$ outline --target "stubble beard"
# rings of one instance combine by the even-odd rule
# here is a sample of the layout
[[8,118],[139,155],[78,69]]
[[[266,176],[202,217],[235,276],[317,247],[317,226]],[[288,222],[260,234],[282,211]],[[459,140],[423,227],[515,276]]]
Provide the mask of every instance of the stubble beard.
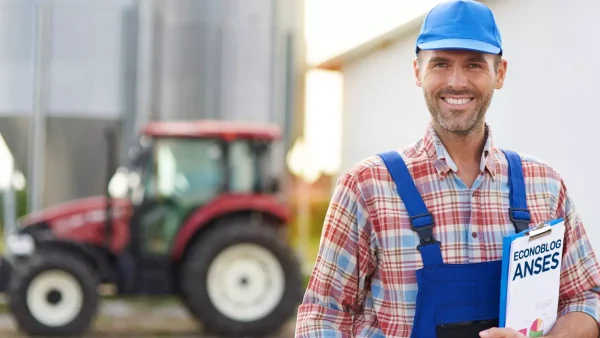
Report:
[[[466,138],[475,133],[484,126],[486,113],[491,103],[493,92],[485,96],[481,96],[476,94],[471,91],[470,92],[446,90],[430,95],[424,90],[423,90],[427,107],[435,123],[445,133],[457,136],[461,138]],[[439,100],[445,95],[452,94],[456,95],[467,94],[479,101],[479,104],[470,111],[458,111],[446,110],[440,106]]]

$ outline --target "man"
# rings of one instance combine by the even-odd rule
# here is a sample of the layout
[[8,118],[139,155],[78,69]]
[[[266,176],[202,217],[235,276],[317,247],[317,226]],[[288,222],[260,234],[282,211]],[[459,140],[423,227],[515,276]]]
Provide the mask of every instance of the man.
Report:
[[501,37],[491,10],[479,2],[463,0],[449,2],[436,6],[426,17],[417,41],[417,56],[414,62],[415,83],[422,88],[431,119],[423,138],[399,151],[388,152],[364,159],[344,174],[337,183],[325,221],[318,258],[297,318],[296,337],[525,337],[511,328],[498,328],[500,263],[503,236],[530,228],[541,222],[564,217],[566,230],[564,245],[560,291],[559,318],[548,337],[598,337],[600,314],[600,267],[590,245],[583,225],[562,179],[555,170],[534,158],[495,148],[485,116],[495,89],[502,89],[508,65],[502,57]]

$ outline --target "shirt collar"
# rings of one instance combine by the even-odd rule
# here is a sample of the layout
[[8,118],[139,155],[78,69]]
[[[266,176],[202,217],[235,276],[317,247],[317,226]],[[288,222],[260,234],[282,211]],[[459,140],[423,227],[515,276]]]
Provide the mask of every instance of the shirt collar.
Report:
[[[434,162],[434,165],[439,174],[443,177],[447,176],[450,171],[457,172],[457,167],[456,165],[449,155],[447,151],[430,122],[427,127],[425,135],[423,139],[423,144],[425,151],[430,159]],[[494,148],[493,144],[492,131],[489,125],[486,124],[487,137],[482,156],[481,163],[481,172],[487,172],[493,179],[495,176],[495,172],[497,164],[497,161],[494,155]]]

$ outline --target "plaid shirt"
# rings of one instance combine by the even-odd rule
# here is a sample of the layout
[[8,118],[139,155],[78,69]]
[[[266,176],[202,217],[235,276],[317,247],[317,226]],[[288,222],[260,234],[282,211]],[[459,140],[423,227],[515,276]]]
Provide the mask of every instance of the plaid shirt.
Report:
[[[358,163],[341,177],[336,187],[326,216],[317,260],[303,301],[298,311],[296,337],[410,337],[416,302],[417,288],[415,270],[422,268],[421,255],[416,249],[420,238],[410,227],[406,211],[383,161],[376,155]],[[481,173],[470,190],[458,177],[455,166],[430,124],[423,139],[400,151],[429,210],[435,218],[434,237],[441,241],[441,250],[444,262],[449,264],[482,262],[501,259],[502,237],[516,231],[508,216],[509,200],[507,161],[502,152],[493,146],[490,128],[482,158]],[[522,155],[528,206],[530,210],[533,224],[557,218],[564,218],[566,229],[561,279],[559,310],[561,315],[573,311],[582,311],[600,319],[600,268],[576,209],[563,181],[555,170],[536,159]]]

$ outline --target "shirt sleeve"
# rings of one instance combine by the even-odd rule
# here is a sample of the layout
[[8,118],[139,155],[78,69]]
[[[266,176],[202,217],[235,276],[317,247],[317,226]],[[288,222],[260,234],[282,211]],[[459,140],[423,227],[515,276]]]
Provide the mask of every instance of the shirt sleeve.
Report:
[[564,219],[566,228],[562,266],[559,306],[559,316],[572,312],[583,312],[588,314],[600,324],[600,267],[597,258],[588,238],[583,224],[574,204],[563,182],[562,185],[557,216]]
[[369,282],[369,277],[376,265],[376,260],[370,244],[371,227],[366,204],[359,190],[354,176],[347,173],[337,183],[325,217],[317,259],[304,297],[298,311],[295,338],[344,337],[353,337],[353,314],[360,311]]

